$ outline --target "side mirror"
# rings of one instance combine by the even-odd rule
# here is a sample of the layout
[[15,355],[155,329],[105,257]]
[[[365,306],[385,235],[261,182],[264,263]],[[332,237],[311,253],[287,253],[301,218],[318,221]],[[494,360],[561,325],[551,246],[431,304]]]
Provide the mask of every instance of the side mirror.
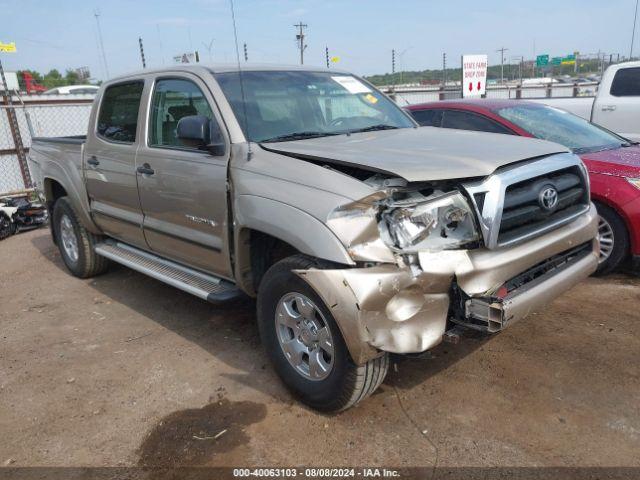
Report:
[[221,156],[225,154],[226,150],[222,136],[217,123],[202,115],[183,116],[178,122],[177,127],[177,138],[186,146],[208,151],[215,156]]

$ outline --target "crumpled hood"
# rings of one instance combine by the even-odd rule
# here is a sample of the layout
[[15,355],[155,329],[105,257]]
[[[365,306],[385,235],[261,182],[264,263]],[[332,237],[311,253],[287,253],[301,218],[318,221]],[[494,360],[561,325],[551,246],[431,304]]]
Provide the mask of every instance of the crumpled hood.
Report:
[[546,141],[510,135],[427,127],[358,133],[285,142],[263,143],[262,147],[273,152],[330,163],[360,167],[401,177],[409,181],[427,181],[488,176],[501,166],[532,158],[570,151],[561,145]]

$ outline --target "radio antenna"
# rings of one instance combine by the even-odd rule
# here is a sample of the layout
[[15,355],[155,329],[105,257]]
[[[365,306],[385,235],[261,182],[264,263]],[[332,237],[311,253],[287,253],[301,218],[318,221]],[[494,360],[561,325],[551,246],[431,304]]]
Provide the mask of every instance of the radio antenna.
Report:
[[229,0],[231,9],[232,18],[234,34],[236,55],[241,95],[245,130],[247,138],[247,162],[251,159],[252,154],[251,145],[251,140],[249,134],[249,130],[247,113],[242,71],[240,60],[240,57],[238,40],[233,0]]

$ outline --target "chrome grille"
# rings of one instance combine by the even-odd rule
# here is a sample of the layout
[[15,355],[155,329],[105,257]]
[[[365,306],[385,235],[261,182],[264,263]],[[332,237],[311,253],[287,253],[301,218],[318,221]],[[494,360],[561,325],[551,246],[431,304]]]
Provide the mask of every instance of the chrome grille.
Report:
[[[546,224],[556,222],[568,215],[572,216],[576,213],[582,211],[589,202],[588,189],[577,166],[566,169],[513,184],[506,188],[498,239],[498,244],[508,243],[518,238],[525,236],[531,231],[538,230]],[[557,193],[557,204],[551,209],[544,208],[540,194],[550,187]]]
[[[478,215],[478,221],[486,247],[491,249],[520,243],[566,224],[589,210],[589,185],[587,171],[578,156],[568,153],[559,153],[529,162],[511,165],[498,170],[483,181],[464,185]],[[556,203],[549,208],[547,200],[542,200],[543,193],[550,189]]]

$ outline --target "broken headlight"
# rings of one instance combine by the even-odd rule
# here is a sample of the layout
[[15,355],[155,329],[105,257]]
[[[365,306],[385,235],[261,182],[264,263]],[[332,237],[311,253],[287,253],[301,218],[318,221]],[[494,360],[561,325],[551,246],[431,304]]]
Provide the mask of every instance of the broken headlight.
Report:
[[460,248],[467,244],[478,241],[479,235],[475,225],[471,208],[464,197],[460,193],[455,192],[440,195],[428,201],[416,203],[390,202],[382,213],[382,220],[379,224],[381,236],[387,245],[394,251],[405,253],[443,250]]

